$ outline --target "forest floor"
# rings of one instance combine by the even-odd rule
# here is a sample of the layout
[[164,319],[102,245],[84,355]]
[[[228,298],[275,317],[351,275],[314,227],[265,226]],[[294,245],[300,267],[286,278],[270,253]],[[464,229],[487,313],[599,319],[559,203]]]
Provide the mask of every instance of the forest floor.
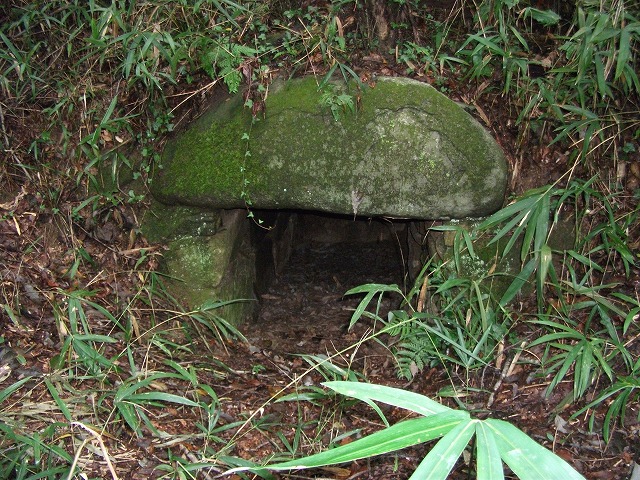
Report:
[[[101,404],[102,394],[122,381],[116,369],[100,382],[82,376],[62,377],[55,371],[61,347],[60,316],[72,317],[73,294],[118,313],[126,311],[135,336],[128,358],[123,337],[107,347],[119,363],[141,365],[144,372],[167,370],[167,359],[194,368],[199,381],[212,387],[218,398],[216,442],[205,436],[197,426],[206,422],[199,410],[177,405],[173,408],[149,406],[145,413],[153,424],[171,436],[135,435],[121,422],[101,433],[101,444],[78,460],[89,478],[112,478],[113,474],[103,454],[106,449],[119,479],[157,478],[168,474],[157,466],[202,461],[192,453],[209,450],[213,457],[235,457],[262,463],[269,459],[311,454],[335,442],[343,444],[383,428],[382,420],[366,405],[319,394],[321,381],[360,374],[370,382],[405,388],[428,396],[455,408],[462,403],[480,418],[492,417],[508,420],[570,463],[588,479],[626,479],[640,450],[638,418],[615,430],[611,443],[591,431],[587,415],[568,421],[576,407],[557,410],[558,401],[570,390],[570,377],[547,399],[544,394],[550,378],[532,378],[525,364],[498,385],[499,372],[489,368],[478,371],[427,369],[410,381],[399,379],[386,341],[359,341],[370,335],[372,325],[360,322],[348,330],[350,318],[361,297],[343,295],[349,289],[365,283],[403,283],[403,273],[395,244],[313,244],[295,251],[291,261],[266,293],[261,294],[258,319],[241,327],[247,339],[220,343],[162,299],[152,296],[147,286],[160,264],[163,247],[149,244],[137,230],[144,205],[123,204],[101,210],[75,209],[82,203],[81,190],[59,183],[54,211],[41,208],[58,179],[54,171],[45,169],[0,194],[0,301],[5,310],[0,311],[0,392],[26,377],[32,377],[10,402],[2,404],[2,415],[25,417],[24,429],[40,433],[48,422],[65,421],[50,392],[64,392],[74,417],[99,425],[98,412],[115,406]],[[510,163],[512,194],[553,182],[567,170],[567,152],[546,146],[552,138],[527,139],[523,146],[500,94],[485,95],[476,103],[481,86],[451,78],[445,86],[453,100],[466,104],[503,147]],[[429,448],[422,446],[338,467],[273,475],[291,479],[407,479]],[[351,65],[359,75],[405,75],[406,66],[395,63],[392,56],[356,55]],[[113,327],[94,304],[84,303],[84,313],[94,333],[109,334]],[[184,396],[192,387],[183,381],[167,378],[154,384],[161,391]],[[450,478],[469,479],[468,458],[460,460]],[[213,478],[227,469],[221,464],[199,470],[198,478]],[[405,410],[383,410],[391,424],[408,417]],[[342,371],[311,368],[329,357]],[[72,452],[82,447],[61,436],[58,443]],[[638,294],[638,281],[622,278],[626,290]],[[395,308],[399,299],[386,299],[383,309]],[[76,424],[74,434],[92,438]]]
[[[499,386],[499,373],[493,368],[472,372],[431,368],[417,375],[411,382],[399,378],[385,338],[359,342],[370,334],[372,325],[361,321],[348,331],[349,320],[361,297],[343,295],[349,289],[368,282],[402,284],[403,272],[396,245],[391,241],[375,244],[314,244],[295,251],[288,265],[268,291],[261,295],[259,314],[255,321],[242,327],[248,341],[217,343],[206,333],[175,318],[161,327],[172,361],[195,367],[199,381],[212,386],[220,402],[218,443],[208,447],[220,454],[256,461],[312,453],[338,439],[344,443],[384,427],[379,417],[367,405],[346,403],[331,396],[317,395],[321,382],[359,374],[371,382],[408,389],[436,399],[456,409],[459,400],[480,418],[492,417],[508,420],[571,463],[589,479],[626,479],[636,450],[637,424],[616,431],[612,442],[606,445],[600,435],[590,432],[587,416],[568,422],[573,409],[555,410],[556,404],[570,385],[561,385],[551,399],[544,396],[549,379],[537,378],[533,382],[526,367],[519,367]],[[74,412],[84,407],[90,419],[98,396],[107,387],[77,378],[72,387],[51,369],[51,361],[60,351],[55,313],[51,309],[54,288],[71,288],[63,273],[68,266],[63,249],[42,248],[48,227],[29,211],[27,194],[20,201],[24,208],[16,208],[16,223],[3,222],[1,236],[3,289],[12,288],[21,300],[21,311],[12,318],[3,314],[0,323],[5,339],[1,358],[3,373],[0,391],[25,376],[33,376],[25,393],[7,408],[34,412],[30,427],[36,432],[45,427],[37,414],[48,408],[54,411],[45,377],[65,391],[72,389],[82,397],[85,390],[86,405],[74,405]],[[155,468],[170,461],[169,455],[193,461],[190,452],[202,449],[207,441],[195,425],[203,423],[202,413],[193,408],[149,408],[148,415],[168,435],[167,440],[150,435],[139,438],[120,427],[103,438],[120,478],[159,478],[163,473]],[[96,301],[115,292],[125,302],[131,302],[140,282],[136,274],[123,275],[123,264],[133,263],[132,252],[147,245],[140,237],[131,246],[129,232],[106,223],[101,228],[118,231],[107,245],[95,235],[81,239],[89,254],[100,261],[93,277],[80,279]],[[425,445],[349,465],[280,475],[275,478],[370,479],[406,479],[427,452]],[[132,356],[149,372],[165,370],[166,353],[149,344],[154,328],[145,307],[133,310],[142,334]],[[84,463],[85,470],[100,478],[109,477],[104,461],[96,454]],[[184,395],[189,386],[169,379],[156,384],[163,391]],[[99,311],[90,308],[85,313],[97,332],[106,321]],[[383,410],[391,424],[408,417],[407,412],[397,409]],[[461,461],[449,478],[468,479],[468,467]],[[343,371],[311,368],[327,359]],[[385,299],[381,312],[398,306],[399,298]],[[225,470],[221,467],[211,467],[207,478]],[[105,382],[117,385],[119,377],[113,373]],[[161,312],[162,301],[152,307]]]

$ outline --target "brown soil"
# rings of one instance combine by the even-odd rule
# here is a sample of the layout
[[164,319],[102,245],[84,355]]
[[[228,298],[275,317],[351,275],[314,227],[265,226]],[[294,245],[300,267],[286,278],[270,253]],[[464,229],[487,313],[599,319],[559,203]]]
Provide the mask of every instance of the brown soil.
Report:
[[[507,419],[568,461],[589,479],[624,479],[640,450],[637,417],[616,431],[609,445],[589,429],[588,416],[566,423],[574,409],[554,410],[570,385],[562,384],[551,399],[543,397],[549,378],[532,380],[525,365],[498,386],[499,372],[492,368],[474,372],[436,368],[424,370],[410,382],[398,378],[387,338],[366,341],[376,325],[362,320],[349,330],[351,314],[361,297],[343,295],[348,289],[369,282],[403,284],[405,276],[394,241],[368,244],[313,244],[296,250],[288,265],[267,293],[262,294],[258,319],[242,328],[248,341],[219,343],[197,322],[177,312],[171,303],[150,292],[163,247],[149,245],[138,233],[139,207],[105,205],[74,211],[87,195],[74,188],[74,176],[57,178],[51,172],[24,176],[18,169],[0,195],[0,330],[5,343],[0,345],[0,392],[27,376],[34,377],[0,408],[0,422],[14,421],[27,437],[65,419],[49,393],[56,388],[63,399],[77,398],[86,391],[87,399],[70,405],[74,418],[86,418],[86,424],[103,425],[94,412],[115,410],[107,393],[128,378],[131,363],[144,372],[172,371],[165,359],[193,368],[200,382],[212,386],[221,406],[213,415],[219,441],[205,440],[198,425],[208,423],[201,410],[179,406],[151,408],[146,412],[154,426],[177,437],[165,439],[144,427],[139,438],[121,421],[111,423],[98,433],[120,479],[158,478],[164,474],[156,466],[204,460],[195,453],[206,451],[213,460],[223,454],[257,462],[289,455],[285,442],[299,441],[294,454],[304,455],[327,447],[335,439],[342,444],[383,428],[383,423],[368,406],[327,396],[305,401],[290,397],[318,394],[321,382],[334,376],[309,365],[327,358],[343,369],[342,376],[363,375],[367,381],[410,389],[457,408],[458,400],[481,416]],[[473,114],[491,131],[507,153],[512,173],[511,190],[516,193],[556,180],[566,168],[567,153],[547,148],[550,138],[519,138],[501,95],[484,93],[479,100],[483,86],[451,77],[444,82],[452,99],[474,106]],[[75,292],[103,307],[132,330],[132,358],[125,357],[125,339],[118,335],[106,352],[122,366],[122,372],[112,371],[102,380],[60,376],[55,369],[62,343],[59,334],[62,323],[68,326],[70,297]],[[392,454],[326,469],[274,475],[292,479],[407,479],[428,450],[427,445]],[[80,455],[80,463],[91,478],[112,478],[95,436],[78,425],[53,431],[58,446],[74,455],[84,438],[93,448]],[[373,75],[405,75],[405,68],[386,56],[355,55],[352,65],[363,78]],[[206,393],[181,380],[169,378],[154,383],[155,390],[209,400]],[[87,320],[94,333],[108,334],[118,330],[97,307],[84,303]],[[29,145],[36,120],[23,116],[12,129],[17,142]],[[200,478],[212,478],[228,468],[215,463],[199,472]],[[391,424],[408,417],[407,411],[382,409]],[[453,479],[469,478],[468,466],[461,460],[452,474]],[[399,297],[382,301],[381,314],[399,305]],[[446,394],[454,384],[465,396],[455,399]],[[440,1],[436,17],[454,1]],[[630,292],[640,287],[629,282]],[[55,189],[58,197],[46,196]],[[424,81],[434,80],[416,73]]]

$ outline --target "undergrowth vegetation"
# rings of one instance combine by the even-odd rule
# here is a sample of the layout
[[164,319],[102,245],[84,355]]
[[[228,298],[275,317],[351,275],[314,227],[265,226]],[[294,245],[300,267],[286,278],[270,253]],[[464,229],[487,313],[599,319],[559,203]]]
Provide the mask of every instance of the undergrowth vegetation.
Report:
[[[571,2],[531,2],[524,0],[454,2],[442,12],[419,0],[311,2],[307,7],[278,0],[267,2],[221,0],[181,1],[20,0],[0,7],[0,117],[3,160],[0,164],[0,223],[19,235],[37,220],[48,228],[23,250],[23,270],[11,276],[3,262],[0,349],[0,478],[121,478],[112,459],[128,457],[109,439],[127,438],[142,467],[153,450],[164,450],[146,473],[171,478],[207,478],[230,467],[255,468],[257,459],[235,459],[230,452],[241,431],[266,429],[267,419],[255,414],[242,421],[227,421],[214,384],[234,372],[214,355],[242,334],[217,313],[227,302],[215,300],[196,311],[185,311],[163,288],[157,249],[146,244],[135,227],[137,209],[143,205],[167,134],[192,119],[216,88],[241,93],[258,121],[269,82],[276,76],[317,75],[319,108],[327,108],[337,121],[357,108],[358,99],[326,84],[333,75],[374,85],[376,74],[406,74],[428,81],[445,93],[455,93],[489,129],[509,137],[514,196],[505,207],[480,223],[436,225],[428,234],[453,236],[451,253],[431,256],[410,286],[366,284],[346,293],[364,296],[349,325],[367,321],[374,329],[368,341],[384,342],[393,352],[399,376],[409,381],[429,367],[445,368],[452,385],[439,396],[453,399],[461,411],[433,403],[451,421],[412,419],[413,442],[359,450],[368,438],[355,442],[345,457],[339,447],[317,457],[283,463],[275,469],[324,465],[374,455],[444,436],[455,448],[448,463],[433,464],[446,442],[437,443],[415,475],[431,468],[433,478],[446,478],[474,434],[476,438],[476,459],[464,461],[479,478],[502,478],[501,457],[517,475],[527,478],[527,462],[509,456],[510,441],[562,470],[565,465],[504,421],[470,419],[465,398],[475,389],[467,380],[480,372],[492,371],[497,383],[484,389],[484,410],[489,410],[500,384],[523,366],[532,380],[547,381],[546,399],[569,383],[553,401],[557,412],[569,409],[573,419],[589,417],[589,427],[609,441],[615,429],[637,416],[640,385],[638,269],[640,197],[638,44],[640,37],[640,11],[636,1],[586,0]],[[425,414],[398,392],[375,396],[362,384],[364,376],[323,357],[305,357],[310,370],[319,371],[331,389],[365,401],[381,413],[374,400]],[[56,349],[44,372],[26,368],[25,353],[7,344],[9,337],[35,331],[44,347]],[[320,426],[314,438],[297,428],[293,441],[281,434],[281,462],[322,447]],[[330,397],[346,412],[347,406],[324,388],[297,385],[294,394],[278,392],[279,401],[320,402]],[[211,339],[210,363],[201,367],[180,361],[195,337]],[[516,180],[532,164],[555,171],[550,185],[519,189]],[[186,408],[199,412],[195,431],[178,435],[165,431],[166,424],[179,422]],[[129,225],[131,234],[115,248],[113,235],[98,224]],[[379,310],[383,294],[401,294],[403,304],[385,316]],[[392,439],[405,427],[398,423],[368,442]],[[26,304],[30,301],[44,312],[44,323],[32,322]],[[494,103],[502,104],[504,120],[491,121]],[[29,280],[36,271],[46,288],[35,288]],[[100,239],[101,249],[88,247],[87,237]],[[432,437],[422,436],[427,421],[434,425]],[[100,264],[109,260],[113,271],[106,274]],[[358,431],[331,440],[335,446]],[[571,242],[558,247],[556,234]],[[357,63],[371,58],[375,66]],[[428,406],[431,400],[411,398]]]

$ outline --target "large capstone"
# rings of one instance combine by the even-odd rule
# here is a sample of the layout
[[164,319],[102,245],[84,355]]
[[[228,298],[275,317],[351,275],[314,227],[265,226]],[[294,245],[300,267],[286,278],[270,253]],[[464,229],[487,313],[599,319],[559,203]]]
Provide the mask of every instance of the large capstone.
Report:
[[[240,94],[216,105],[187,130],[168,143],[163,158],[163,168],[153,181],[153,194],[163,203],[215,208],[240,208],[249,203],[258,208],[312,210],[343,214],[400,218],[439,219],[485,216],[502,206],[507,180],[507,168],[504,153],[484,128],[459,106],[427,84],[400,78],[379,78],[374,87],[357,88],[338,83],[319,91],[316,78],[311,77],[273,84],[268,91],[264,114],[253,120]],[[347,107],[350,102],[356,112]]]

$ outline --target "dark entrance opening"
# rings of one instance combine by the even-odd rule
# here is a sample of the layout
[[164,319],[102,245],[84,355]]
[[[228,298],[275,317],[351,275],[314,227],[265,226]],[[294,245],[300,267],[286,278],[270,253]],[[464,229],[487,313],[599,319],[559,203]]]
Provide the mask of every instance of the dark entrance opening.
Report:
[[[262,226],[254,229],[259,280],[256,288],[260,304],[255,331],[260,333],[251,340],[261,348],[272,348],[276,351],[287,351],[293,353],[324,354],[337,351],[357,341],[371,325],[366,319],[349,331],[350,318],[363,295],[344,295],[348,290],[366,284],[397,284],[403,291],[410,278],[410,257],[416,254],[416,248],[409,248],[412,227],[415,222],[383,219],[373,219],[294,211],[290,212],[253,212],[256,219],[262,220]],[[386,311],[398,307],[402,299],[401,295],[385,295],[379,311],[386,316]]]

